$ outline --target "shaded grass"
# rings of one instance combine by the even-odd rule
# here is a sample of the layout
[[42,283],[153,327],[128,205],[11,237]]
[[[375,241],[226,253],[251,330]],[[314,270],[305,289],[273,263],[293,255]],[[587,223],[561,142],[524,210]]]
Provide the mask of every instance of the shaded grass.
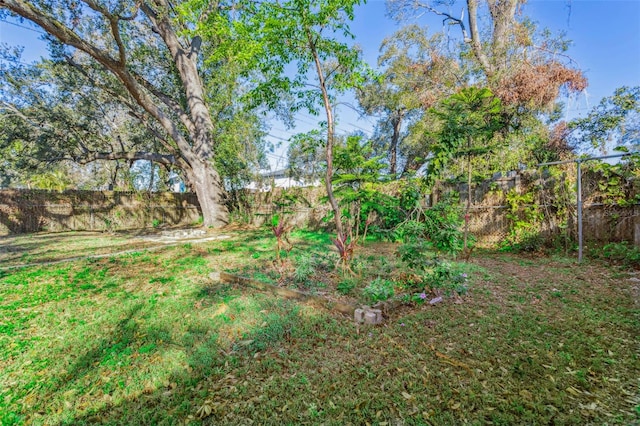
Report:
[[[358,329],[353,323],[330,313],[233,286],[212,284],[206,276],[213,269],[238,268],[268,260],[273,241],[267,232],[237,234],[232,240],[175,246],[154,253],[140,252],[113,258],[10,271],[0,278],[0,424],[179,424],[301,424],[399,424],[627,424],[637,421],[639,362],[637,296],[625,274],[594,263],[577,267],[561,259],[533,258],[482,252],[472,266],[474,283],[462,304],[447,303],[393,311],[384,326]],[[308,240],[311,248],[327,243],[322,234]]]
[[66,232],[68,233],[42,234],[25,234],[0,237],[0,265],[4,267],[27,264],[46,262],[82,256],[97,255],[136,248],[143,248],[153,246],[154,242],[139,240],[132,241],[132,235],[124,233],[113,235],[97,232]]

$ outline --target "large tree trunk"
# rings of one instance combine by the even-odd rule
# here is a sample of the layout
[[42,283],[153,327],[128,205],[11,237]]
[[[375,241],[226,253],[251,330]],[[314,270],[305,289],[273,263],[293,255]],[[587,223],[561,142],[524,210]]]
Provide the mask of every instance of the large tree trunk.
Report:
[[200,205],[203,217],[203,225],[206,227],[212,227],[216,228],[226,225],[229,219],[229,213],[225,201],[225,195],[222,183],[219,175],[215,169],[209,161],[204,161],[196,160],[195,164],[192,164],[191,171],[192,175],[191,179]]

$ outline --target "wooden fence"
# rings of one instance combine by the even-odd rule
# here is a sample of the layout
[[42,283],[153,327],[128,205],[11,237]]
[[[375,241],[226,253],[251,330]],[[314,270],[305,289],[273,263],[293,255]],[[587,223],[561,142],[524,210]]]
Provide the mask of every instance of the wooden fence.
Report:
[[[34,190],[0,190],[0,235],[43,231],[136,229],[160,225],[185,226],[197,222],[201,211],[194,193],[144,193],[84,191],[55,192]],[[329,211],[323,187],[276,189],[270,192],[241,191],[233,194],[232,220],[259,226],[269,222],[274,214],[281,214],[291,226],[315,228],[330,227],[332,223],[323,220]],[[532,174],[518,173],[472,185],[472,205],[469,218],[470,230],[480,246],[495,247],[509,235],[512,223],[508,216],[509,208],[505,202],[505,194],[512,190],[524,191],[532,185]],[[605,242],[626,241],[640,246],[640,205],[615,206],[600,202],[587,191],[584,207],[583,226],[585,240]],[[454,190],[460,193],[460,200],[466,200],[467,184],[440,184],[423,202],[426,209],[435,203],[448,191]],[[575,239],[576,217],[575,204],[571,204],[576,194],[568,194],[569,201],[563,230]],[[552,237],[561,231],[561,226],[552,214],[545,214],[540,231],[546,237]],[[394,196],[397,186],[391,186],[387,192]],[[587,181],[585,188],[593,188],[598,186]],[[541,211],[547,211],[546,206],[540,204]]]
[[193,224],[199,220],[200,212],[195,194],[185,193],[146,193],[99,191],[66,191],[62,192],[38,190],[6,189],[0,191],[0,235],[46,231],[53,232],[76,230],[94,230],[99,231],[133,229],[164,225],[176,226]]

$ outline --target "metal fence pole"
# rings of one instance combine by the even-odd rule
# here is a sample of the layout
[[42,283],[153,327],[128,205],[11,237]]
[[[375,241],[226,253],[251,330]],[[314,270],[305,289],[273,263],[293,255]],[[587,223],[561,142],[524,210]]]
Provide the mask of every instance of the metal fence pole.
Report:
[[628,152],[630,153],[625,153],[585,158],[577,158],[573,160],[559,161],[543,163],[538,164],[537,167],[566,164],[575,162],[577,165],[577,206],[578,234],[579,244],[578,261],[581,262],[583,255],[583,227],[582,220],[583,213],[581,179],[581,163],[584,162],[594,160],[599,160],[615,158],[622,158],[628,156],[640,154],[640,152]]
[[577,167],[577,211],[578,233],[579,246],[578,257],[578,262],[582,262],[583,252],[583,206],[582,195],[581,172],[581,160],[577,159],[576,163]]

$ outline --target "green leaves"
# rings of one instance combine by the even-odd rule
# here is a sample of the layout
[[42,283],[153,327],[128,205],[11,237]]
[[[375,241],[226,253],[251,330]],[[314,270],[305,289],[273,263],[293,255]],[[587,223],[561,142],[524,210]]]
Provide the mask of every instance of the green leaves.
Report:
[[432,148],[433,158],[430,160],[427,179],[433,182],[447,166],[453,158],[463,156],[468,157],[477,156],[489,152],[491,148],[488,144],[496,132],[505,126],[501,116],[502,105],[499,99],[487,88],[468,87],[445,99],[438,105],[429,111],[436,118],[440,126],[434,133],[436,141]]
[[[244,69],[243,74],[252,85],[248,95],[273,108],[285,101],[292,110],[315,111],[321,100],[321,92],[308,84],[309,72],[314,64],[314,50],[326,69],[329,87],[339,93],[363,82],[366,68],[361,61],[359,52],[344,42],[352,37],[347,24],[353,18],[354,8],[361,1],[347,0],[290,0],[281,3],[240,1],[235,7],[234,21],[227,25],[217,19],[199,27],[200,33],[219,41],[218,48],[208,57],[207,62],[226,60],[238,62]],[[191,8],[197,8],[200,2],[196,0]]]
[[574,132],[572,138],[575,144],[587,148],[596,148],[604,150],[611,144],[617,145],[640,146],[638,142],[640,135],[640,86],[617,88],[613,95],[602,100],[586,117],[573,120],[568,125]]

